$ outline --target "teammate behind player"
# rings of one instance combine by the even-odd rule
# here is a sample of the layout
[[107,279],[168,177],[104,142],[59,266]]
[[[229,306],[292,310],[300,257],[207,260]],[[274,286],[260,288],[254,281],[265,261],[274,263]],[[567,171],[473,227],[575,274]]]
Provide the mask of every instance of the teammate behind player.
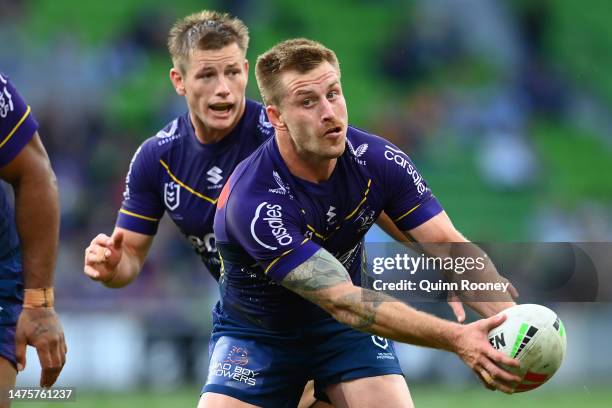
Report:
[[[503,322],[505,316],[495,316],[464,326],[423,313],[382,294],[360,288],[361,271],[364,266],[363,236],[383,209],[401,231],[421,242],[460,242],[466,240],[455,228],[408,157],[388,141],[347,125],[347,111],[340,83],[340,68],[334,52],[315,42],[302,39],[282,42],[258,58],[256,70],[258,84],[276,135],[237,167],[221,193],[215,218],[216,243],[223,262],[220,308],[216,310],[209,375],[199,407],[292,406],[307,378],[314,378],[317,396],[327,395],[335,406],[404,407],[413,405],[390,339],[455,352],[487,386],[511,393],[513,382],[521,380],[498,365],[518,366],[518,362],[493,349],[487,341],[487,331]],[[503,301],[484,305],[469,304],[487,316],[514,304],[509,295]]]
[[0,178],[11,184],[15,195],[14,209],[9,196],[9,187],[0,181],[0,407],[9,407],[9,402],[6,398],[6,389],[15,385],[17,372],[26,368],[26,344],[36,347],[42,368],[40,387],[50,387],[55,383],[65,362],[66,346],[62,327],[54,310],[53,279],[59,236],[59,205],[56,179],[48,158],[37,131],[38,126],[29,107],[7,78],[0,74]]
[[134,280],[140,271],[156,233],[159,222],[165,211],[189,240],[215,279],[219,277],[219,261],[216,251],[213,232],[213,218],[218,197],[222,187],[233,168],[272,135],[272,130],[262,105],[245,97],[248,74],[246,55],[249,39],[247,27],[239,19],[212,11],[202,11],[178,20],[169,31],[168,47],[173,63],[170,73],[170,79],[177,94],[185,97],[189,111],[176,118],[138,148],[129,167],[123,201],[112,237],[101,233],[92,241],[85,254],[85,274],[111,287],[122,287]]
[[178,95],[185,96],[188,112],[176,118],[155,135],[144,142],[135,153],[128,171],[123,203],[112,235],[100,234],[93,239],[85,251],[84,274],[110,287],[123,287],[134,280],[142,268],[162,216],[166,211],[179,229],[189,240],[214,278],[219,279],[220,262],[215,245],[213,230],[213,222],[216,205],[221,189],[236,165],[274,134],[262,104],[245,98],[248,75],[247,51],[249,40],[248,29],[239,19],[213,11],[202,11],[178,20],[169,32],[168,47],[173,63],[170,73],[170,79]]

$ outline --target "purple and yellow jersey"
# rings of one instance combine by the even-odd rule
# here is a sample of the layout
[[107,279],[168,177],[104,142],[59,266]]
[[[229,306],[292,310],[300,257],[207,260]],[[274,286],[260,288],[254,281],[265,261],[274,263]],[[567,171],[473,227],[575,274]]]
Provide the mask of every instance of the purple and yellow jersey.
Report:
[[154,136],[145,141],[136,151],[128,171],[123,203],[118,215],[116,226],[147,235],[154,235],[165,211],[189,240],[213,276],[218,280],[220,264],[213,235],[213,222],[217,201],[222,188],[236,165],[247,157],[273,134],[273,129],[266,116],[264,107],[255,101],[247,100],[244,114],[232,132],[219,142],[212,144],[202,144],[197,139],[188,113],[176,118]]
[[280,282],[292,270],[307,260],[321,247],[333,254],[346,268],[355,284],[360,285],[361,268],[365,267],[363,237],[384,209],[401,231],[413,229],[441,212],[442,208],[407,155],[386,140],[350,126],[347,133],[347,146],[328,181],[320,183],[312,183],[293,176],[282,159],[275,139],[271,139],[237,167],[221,195],[215,220],[215,231],[218,249],[222,259],[221,296],[223,310],[233,317],[262,326],[275,329],[296,327],[329,316],[316,306],[281,286]]
[[[31,112],[30,108],[9,81],[7,77],[0,74],[0,168],[11,162],[31,139],[37,130],[38,125]],[[17,233],[12,197],[11,187],[0,180],[0,298],[14,298],[21,299],[22,280],[21,263],[21,256],[19,250],[19,239]]]

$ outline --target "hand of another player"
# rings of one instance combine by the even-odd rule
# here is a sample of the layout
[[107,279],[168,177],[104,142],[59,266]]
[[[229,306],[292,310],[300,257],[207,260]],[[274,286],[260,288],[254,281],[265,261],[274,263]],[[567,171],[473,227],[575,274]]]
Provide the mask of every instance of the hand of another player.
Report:
[[16,328],[16,358],[19,372],[26,368],[26,346],[30,345],[36,348],[42,369],[41,373],[40,382],[40,387],[51,387],[57,379],[65,363],[67,350],[62,326],[54,310],[50,308],[42,308],[28,309],[24,308],[20,314]]
[[123,238],[123,232],[117,231],[110,237],[104,234],[100,234],[93,239],[85,251],[85,258],[84,273],[92,279],[103,282],[108,282],[114,277],[117,271],[117,267],[123,254],[122,246]]
[[505,393],[512,393],[515,385],[521,382],[521,378],[502,367],[505,366],[509,368],[519,367],[520,365],[518,360],[510,358],[500,351],[493,348],[488,341],[488,332],[503,323],[507,317],[503,314],[499,314],[486,319],[479,320],[475,322],[461,327],[455,344],[456,348],[455,351],[462,360],[472,369],[487,388],[493,390],[497,389]]

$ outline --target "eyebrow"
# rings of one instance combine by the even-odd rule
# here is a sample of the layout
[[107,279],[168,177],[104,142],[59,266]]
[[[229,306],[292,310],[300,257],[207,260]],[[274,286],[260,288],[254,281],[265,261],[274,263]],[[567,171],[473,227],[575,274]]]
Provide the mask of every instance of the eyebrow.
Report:
[[[299,90],[294,93],[294,95],[298,96],[312,94],[316,93],[315,91],[307,89],[303,89],[305,90]],[[336,86],[339,86],[340,82],[337,80],[335,80],[327,86],[327,88],[328,90]]]
[[[216,66],[211,65],[207,65],[195,72],[200,73],[209,70],[216,70]],[[223,67],[223,69],[228,69],[237,68],[241,65],[238,63],[234,62]]]

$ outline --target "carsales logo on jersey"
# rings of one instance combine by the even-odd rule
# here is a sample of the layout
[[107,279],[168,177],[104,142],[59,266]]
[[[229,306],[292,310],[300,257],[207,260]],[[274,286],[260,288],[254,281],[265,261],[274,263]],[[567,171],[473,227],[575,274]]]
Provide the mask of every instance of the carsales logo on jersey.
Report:
[[385,149],[384,155],[387,160],[394,162],[405,170],[411,176],[416,187],[419,195],[423,194],[427,189],[425,185],[422,177],[417,171],[407,157],[405,153],[388,145],[385,145],[386,151]]
[[[265,244],[256,234],[256,226],[261,215],[261,221],[265,222],[270,229],[277,242],[282,246],[288,245],[292,242],[292,238],[288,233],[283,223],[282,216],[282,207],[277,204],[270,204],[266,202],[263,202],[256,208],[255,215],[251,222],[250,230],[252,235],[256,242],[265,248],[276,251],[277,247]],[[264,213],[262,216],[262,209]]]

